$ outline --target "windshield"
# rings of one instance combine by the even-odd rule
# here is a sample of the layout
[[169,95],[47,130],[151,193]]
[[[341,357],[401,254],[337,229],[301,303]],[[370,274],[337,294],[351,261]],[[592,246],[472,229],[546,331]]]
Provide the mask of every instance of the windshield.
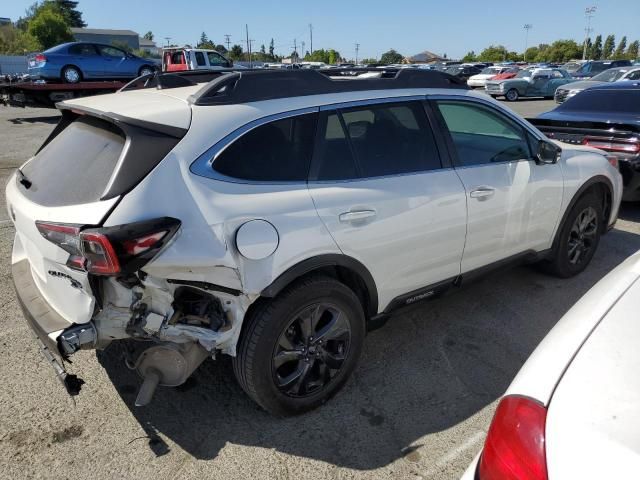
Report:
[[627,71],[627,70],[610,69],[592,77],[592,80],[596,81],[611,82],[615,81],[622,77]]
[[492,67],[489,67],[485,68],[479,73],[484,74],[492,74],[494,75],[499,73],[501,69],[499,68]]
[[573,72],[579,69],[581,65],[581,63],[575,62],[568,62],[563,65],[562,68],[570,72]]
[[527,70],[521,70],[516,76],[516,78],[528,78],[532,76],[532,72]]
[[447,73],[454,75],[458,74],[459,72],[463,70],[461,67],[450,67],[452,68],[448,68],[444,71]]

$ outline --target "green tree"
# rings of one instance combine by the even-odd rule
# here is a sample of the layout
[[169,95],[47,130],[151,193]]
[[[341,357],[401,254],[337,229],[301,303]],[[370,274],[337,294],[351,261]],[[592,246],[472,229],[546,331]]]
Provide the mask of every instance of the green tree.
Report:
[[224,55],[226,55],[228,52],[224,45],[219,44],[215,46],[215,50]]
[[200,39],[197,45],[196,44],[197,48],[213,49],[215,48],[215,44],[208,38],[205,32],[202,32]]
[[586,41],[586,46],[585,51],[586,55],[586,59],[590,59],[592,58],[592,54],[593,44],[590,37],[588,37]]
[[88,25],[83,21],[81,12],[77,9],[78,1],[66,0],[46,0],[43,4],[52,3],[63,17],[68,26],[72,28],[82,28]]
[[477,57],[474,51],[473,50],[468,52],[467,53],[462,59],[463,62],[472,62],[477,60]]
[[599,35],[595,38],[595,40],[590,53],[590,58],[595,60],[599,60],[601,59],[603,54],[602,47],[602,37],[603,36]]
[[565,62],[572,59],[581,58],[582,54],[582,48],[573,40],[557,40],[550,45],[548,49],[545,50],[546,61],[559,63],[560,62]]
[[143,38],[147,40],[153,41],[154,39],[154,33],[153,35],[152,31],[148,31],[148,32],[144,34]]
[[602,57],[604,59],[609,59],[612,57],[615,47],[615,36],[613,35],[608,35],[604,43]]
[[530,62],[534,62],[538,55],[539,55],[540,51],[539,47],[534,46],[527,48],[527,49],[524,54],[524,60]]
[[236,44],[234,45],[233,45],[229,53],[229,58],[233,60],[242,60],[243,54],[243,50],[241,46]]
[[379,63],[378,59],[374,58],[365,58],[361,60],[360,59],[360,63],[365,65],[370,64],[375,64]]
[[47,49],[58,44],[74,40],[70,29],[63,16],[51,2],[47,2],[37,9],[36,13],[28,22],[27,32],[38,40],[44,49]]
[[274,50],[274,39],[272,38],[269,45],[269,56],[272,60],[275,59]]
[[395,50],[391,49],[383,54],[380,59],[380,63],[385,64],[394,64],[401,63],[404,57],[404,56]]
[[477,60],[482,61],[497,62],[506,60],[508,52],[504,46],[500,45],[491,45],[484,49],[478,56]]
[[618,45],[613,55],[614,60],[615,59],[622,59],[626,58],[626,53],[625,53],[627,46],[627,37],[623,36],[618,44]]
[[0,26],[0,54],[13,55],[23,55],[26,53],[42,50],[42,46],[37,39],[28,33],[17,28],[11,25]]
[[627,59],[632,60],[632,61],[638,59],[639,55],[640,45],[640,41],[636,40],[629,44],[626,55]]

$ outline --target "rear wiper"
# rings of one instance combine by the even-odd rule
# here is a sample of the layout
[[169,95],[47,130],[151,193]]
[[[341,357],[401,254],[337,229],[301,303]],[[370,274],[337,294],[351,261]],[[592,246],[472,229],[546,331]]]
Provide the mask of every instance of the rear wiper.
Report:
[[26,189],[28,189],[32,186],[32,182],[27,178],[20,168],[18,168],[17,171],[20,178],[19,181]]

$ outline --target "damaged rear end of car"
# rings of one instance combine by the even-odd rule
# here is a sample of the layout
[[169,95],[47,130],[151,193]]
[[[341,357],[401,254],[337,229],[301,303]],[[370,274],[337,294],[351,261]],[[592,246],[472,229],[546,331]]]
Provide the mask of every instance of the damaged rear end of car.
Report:
[[[138,371],[143,381],[135,404],[144,405],[150,401],[158,385],[177,386],[183,383],[204,360],[219,351],[234,354],[242,317],[249,303],[238,288],[216,285],[204,278],[170,273],[172,269],[148,268],[184,235],[183,219],[172,216],[149,214],[149,208],[120,208],[123,198],[141,188],[162,162],[176,161],[172,152],[189,130],[191,118],[190,105],[185,100],[164,95],[162,108],[143,115],[136,112],[135,99],[149,103],[155,94],[144,94],[126,99],[127,91],[114,95],[59,104],[62,115],[60,122],[38,152],[11,177],[6,188],[7,208],[16,229],[12,258],[12,272],[18,300],[43,354],[70,395],[77,395],[84,381],[67,370],[72,356],[79,350],[105,348],[114,341],[134,340],[135,346],[123,364]],[[183,242],[198,241],[188,233],[206,226],[199,224],[187,232]],[[180,176],[172,178],[175,185],[181,182]]]

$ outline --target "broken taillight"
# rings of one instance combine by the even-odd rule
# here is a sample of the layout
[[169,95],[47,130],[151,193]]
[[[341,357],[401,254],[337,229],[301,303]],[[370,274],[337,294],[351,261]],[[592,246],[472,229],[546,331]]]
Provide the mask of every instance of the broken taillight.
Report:
[[175,218],[164,217],[156,219],[111,227],[97,228],[78,225],[53,223],[37,221],[36,225],[42,236],[70,254],[66,264],[70,268],[85,271],[92,274],[111,276],[135,272],[147,263],[163,248],[179,229],[181,222]]

